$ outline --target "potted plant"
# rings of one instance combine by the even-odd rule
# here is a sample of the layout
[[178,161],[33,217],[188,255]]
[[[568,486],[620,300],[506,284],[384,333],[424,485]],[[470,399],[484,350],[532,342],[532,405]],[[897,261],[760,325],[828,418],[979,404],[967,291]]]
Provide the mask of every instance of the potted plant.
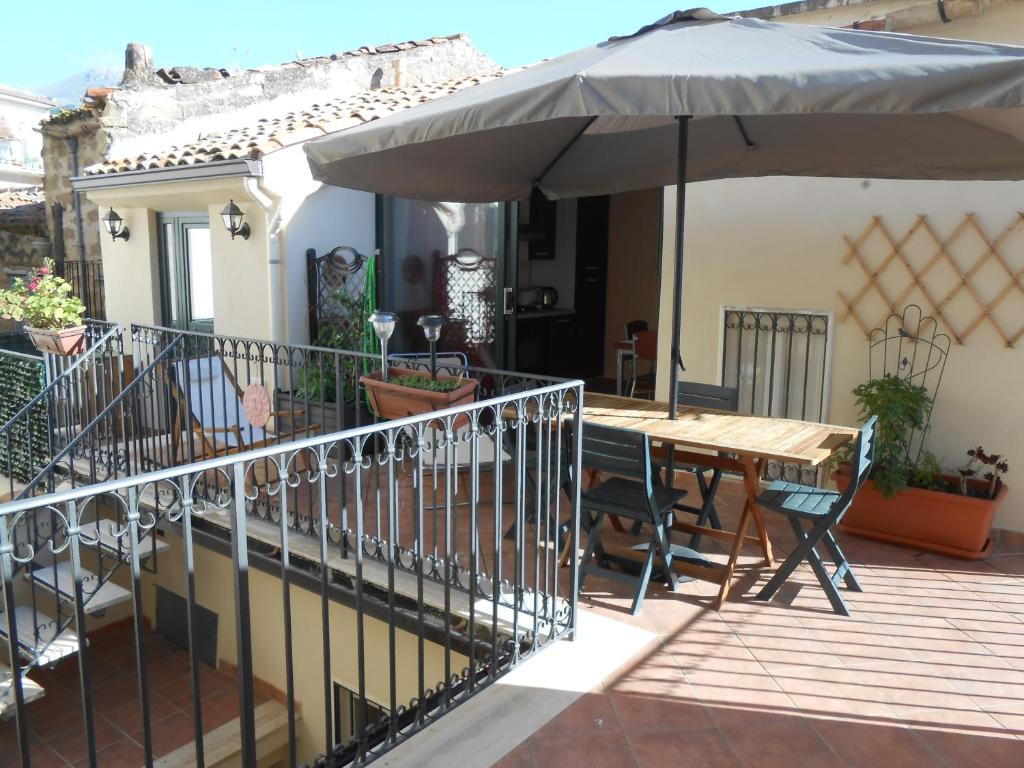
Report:
[[397,419],[426,413],[474,401],[478,380],[472,378],[438,375],[435,379],[430,373],[395,367],[389,367],[387,379],[382,378],[381,371],[375,371],[360,378],[366,389],[371,410],[381,419]]
[[[969,450],[970,463],[953,472],[943,472],[935,456],[922,449],[914,457],[912,435],[926,430],[927,414],[931,412],[932,400],[925,388],[914,384],[905,377],[888,375],[867,382],[854,389],[861,418],[878,417],[875,463],[870,478],[858,492],[842,523],[847,532],[866,538],[923,549],[966,559],[977,559],[987,556],[991,550],[990,533],[994,516],[1009,491],[1001,478],[1009,469],[1002,456],[988,454],[980,447]],[[850,480],[849,463],[840,465],[833,477],[840,490],[845,490]]]
[[38,350],[59,355],[67,355],[79,353],[84,346],[85,326],[82,322],[85,309],[83,302],[73,294],[71,284],[55,274],[53,260],[47,257],[41,267],[36,268],[24,278],[16,278],[10,289],[0,291],[0,317],[24,323],[26,331]]

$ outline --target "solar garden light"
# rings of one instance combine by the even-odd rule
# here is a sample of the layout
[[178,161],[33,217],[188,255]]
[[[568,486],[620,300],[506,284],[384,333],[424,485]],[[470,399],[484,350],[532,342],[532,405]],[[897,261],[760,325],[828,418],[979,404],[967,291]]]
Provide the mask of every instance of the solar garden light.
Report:
[[436,358],[436,344],[439,339],[441,328],[443,324],[443,318],[439,315],[423,315],[418,319],[417,324],[422,328],[430,349],[430,364],[431,378],[436,380],[437,369]]
[[382,375],[382,381],[388,381],[387,346],[388,341],[392,335],[398,319],[396,314],[386,311],[377,310],[370,315],[368,320],[372,325],[375,334],[380,341],[381,349]]

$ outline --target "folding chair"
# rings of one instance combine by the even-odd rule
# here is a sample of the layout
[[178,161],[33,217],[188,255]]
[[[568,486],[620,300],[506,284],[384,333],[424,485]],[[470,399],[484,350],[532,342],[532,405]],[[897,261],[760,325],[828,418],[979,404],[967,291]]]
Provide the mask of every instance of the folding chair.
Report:
[[[583,468],[614,475],[581,493],[581,511],[590,518],[587,524],[588,536],[581,563],[579,584],[581,590],[587,574],[599,574],[607,578],[628,583],[637,581],[630,612],[636,614],[640,609],[657,555],[668,587],[674,591],[677,580],[672,568],[673,554],[670,539],[673,506],[686,495],[685,490],[669,489],[657,483],[651,460],[649,438],[646,433],[611,427],[583,423],[582,438]],[[625,517],[650,528],[650,540],[644,548],[645,554],[638,576],[609,569],[606,563],[616,560],[605,551],[601,541],[602,522],[607,514]]]
[[[639,384],[644,394],[650,399],[654,398],[657,362],[657,330],[646,330],[638,332],[635,336],[634,349],[633,372],[630,389],[630,397],[635,397]],[[648,363],[649,371],[645,374],[638,374],[639,365],[641,361]]]
[[[684,463],[679,465],[678,469],[693,472],[701,497],[701,506],[682,504],[675,505],[677,510],[697,515],[696,525],[705,526],[709,524],[714,529],[721,530],[721,525],[714,502],[722,478],[723,470],[720,466],[714,466]],[[713,409],[735,413],[739,410],[739,392],[738,388],[690,382],[680,382],[677,397],[677,405]],[[701,532],[694,532],[689,543],[691,549],[698,550],[700,545]],[[706,473],[711,471],[711,477],[709,482]]]
[[[863,591],[830,530],[842,517],[850,506],[857,491],[869,475],[874,458],[877,417],[872,417],[861,429],[855,448],[853,473],[850,484],[843,493],[781,481],[774,482],[758,497],[758,504],[764,509],[775,511],[787,518],[797,539],[798,544],[755,598],[761,600],[770,600],[800,563],[806,560],[810,565],[836,613],[849,617],[849,610],[837,587],[842,580],[850,591]],[[816,549],[819,542],[824,544],[836,567],[835,573],[829,574]]]

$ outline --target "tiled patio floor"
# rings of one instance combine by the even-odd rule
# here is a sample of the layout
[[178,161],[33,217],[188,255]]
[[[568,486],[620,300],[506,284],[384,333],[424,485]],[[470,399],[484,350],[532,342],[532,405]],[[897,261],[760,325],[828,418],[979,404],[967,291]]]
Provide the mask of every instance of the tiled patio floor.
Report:
[[[714,586],[690,583],[671,594],[662,585],[652,586],[639,616],[629,616],[625,587],[592,577],[584,590],[583,607],[648,629],[658,636],[646,653],[571,706],[497,764],[503,768],[662,766],[711,768],[890,767],[1020,768],[1024,761],[1024,549],[998,545],[989,560],[971,563],[846,537],[840,537],[866,592],[848,595],[852,618],[835,617],[808,568],[769,605],[751,601],[768,573],[746,573],[721,613],[708,607]],[[776,556],[786,556],[793,538],[775,519],[768,521]],[[728,519],[734,519],[739,499],[732,490],[723,495]]]
[[[97,637],[90,636],[90,657],[98,762],[104,768],[137,768],[144,764],[141,706],[139,701],[133,635],[130,625],[125,624],[113,632],[103,632]],[[46,689],[45,697],[28,705],[28,722],[31,735],[31,763],[34,768],[61,768],[88,765],[79,693],[77,656],[68,657],[51,670],[36,670],[30,676]],[[160,757],[193,740],[192,697],[187,654],[155,634],[147,633],[149,700],[154,756]],[[234,677],[204,666],[201,674],[202,714],[205,733],[238,717],[238,695]],[[13,721],[0,723],[0,768],[20,766]],[[257,690],[258,704],[267,698]]]

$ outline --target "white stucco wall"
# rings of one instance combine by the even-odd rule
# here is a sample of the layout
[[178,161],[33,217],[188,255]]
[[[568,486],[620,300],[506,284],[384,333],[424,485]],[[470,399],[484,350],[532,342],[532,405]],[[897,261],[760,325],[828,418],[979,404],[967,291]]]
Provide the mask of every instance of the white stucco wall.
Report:
[[312,248],[320,255],[338,246],[349,246],[366,255],[372,254],[376,246],[375,221],[375,198],[372,194],[323,185],[313,180],[302,147],[296,146],[273,153],[264,159],[264,187],[281,200],[280,252],[282,260],[282,304],[284,316],[283,339],[290,343],[309,343],[308,310],[308,293],[306,271],[306,250]]
[[[857,416],[851,389],[868,378],[868,349],[865,335],[852,320],[838,321],[843,308],[837,291],[854,294],[866,278],[855,264],[841,264],[847,248],[842,236],[858,237],[874,215],[880,214],[897,238],[906,231],[919,214],[925,214],[942,237],[948,236],[970,211],[992,232],[999,232],[1017,217],[1024,191],[1022,183],[878,181],[835,179],[768,178],[697,183],[688,187],[682,354],[688,368],[685,380],[719,383],[720,313],[722,305],[825,310],[836,312],[829,422],[856,425]],[[1016,457],[1024,456],[1024,407],[1020,404],[1024,372],[1024,342],[1009,350],[986,322],[962,345],[953,345],[937,400],[929,445],[945,466],[960,466],[967,448],[980,444],[1008,457],[1012,468]],[[660,328],[670,328],[672,286],[675,190],[666,190]],[[1000,527],[1024,532],[1024,493],[1011,492],[995,523]],[[1024,269],[1024,230],[1005,240],[1002,250],[1015,270]],[[986,250],[982,242],[968,239],[955,252],[964,270]],[[1018,328],[1024,321],[1019,296],[1007,297],[1003,322]],[[981,281],[989,297],[1000,283],[995,271]],[[970,303],[965,303],[950,314],[955,324],[971,314]],[[909,256],[920,266],[931,254],[920,247]],[[660,334],[661,356],[669,357],[670,333]],[[667,376],[660,372],[660,396],[667,397]],[[925,302],[916,289],[903,302]],[[874,258],[884,257],[875,243]]]

